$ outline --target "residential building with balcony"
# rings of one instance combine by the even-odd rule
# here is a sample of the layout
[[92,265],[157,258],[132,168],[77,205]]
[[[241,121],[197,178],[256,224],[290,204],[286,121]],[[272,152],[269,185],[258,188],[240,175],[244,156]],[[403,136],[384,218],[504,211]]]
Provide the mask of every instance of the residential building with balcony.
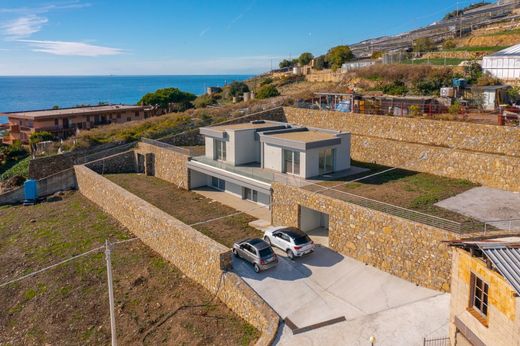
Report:
[[190,189],[208,186],[263,205],[269,205],[271,200],[271,183],[276,181],[303,185],[322,176],[344,172],[350,169],[350,134],[344,132],[298,126],[280,122],[260,120],[246,123],[201,128],[200,133],[204,136],[205,146],[205,155],[192,158],[188,165],[190,177]]
[[509,236],[489,239],[483,239],[455,241],[450,244],[456,248],[453,252],[452,267],[450,322],[450,337],[452,345],[472,345],[476,346],[491,345],[503,346],[510,345],[520,345],[520,236]]
[[27,144],[32,133],[40,131],[46,131],[52,133],[58,138],[64,138],[75,133],[79,129],[90,129],[98,126],[115,123],[123,123],[125,122],[144,119],[148,117],[149,113],[147,108],[143,106],[121,105],[104,105],[100,106],[69,108],[44,110],[10,113],[5,113],[9,120],[7,134],[3,139],[3,143],[10,144],[15,140],[19,140],[23,143]]

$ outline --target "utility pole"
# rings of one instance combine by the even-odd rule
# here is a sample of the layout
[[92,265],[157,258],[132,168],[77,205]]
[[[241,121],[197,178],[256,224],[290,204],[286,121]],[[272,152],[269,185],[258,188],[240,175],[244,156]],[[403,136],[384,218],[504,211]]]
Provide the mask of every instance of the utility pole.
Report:
[[110,312],[111,334],[112,337],[111,342],[111,346],[117,346],[116,324],[115,323],[114,299],[113,288],[112,274],[111,259],[111,254],[110,245],[107,239],[105,243],[106,247],[105,252],[107,267],[107,276],[108,282],[109,300]]

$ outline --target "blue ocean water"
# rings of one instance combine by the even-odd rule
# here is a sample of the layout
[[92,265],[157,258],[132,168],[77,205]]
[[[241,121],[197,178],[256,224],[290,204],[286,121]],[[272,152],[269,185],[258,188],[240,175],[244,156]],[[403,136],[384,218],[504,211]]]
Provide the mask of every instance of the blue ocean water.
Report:
[[[246,75],[177,75],[175,76],[66,76],[32,77],[0,77],[0,113],[53,108],[54,104],[63,107],[71,107],[81,104],[90,104],[94,105],[100,102],[134,104],[145,94],[160,88],[173,87],[199,95],[204,93],[207,86],[223,86],[235,80],[244,80],[252,76]],[[7,121],[5,117],[0,117],[0,123]]]

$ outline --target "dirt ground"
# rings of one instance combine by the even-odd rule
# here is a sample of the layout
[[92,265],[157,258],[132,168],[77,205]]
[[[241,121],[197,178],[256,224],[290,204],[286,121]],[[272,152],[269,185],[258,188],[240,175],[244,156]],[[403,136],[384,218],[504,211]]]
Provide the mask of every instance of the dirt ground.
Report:
[[[204,288],[186,277],[178,270],[137,240],[113,246],[112,259],[118,340],[121,345],[252,345],[259,335],[258,331],[238,317]],[[106,345],[110,343],[110,331],[105,257],[100,251],[72,261],[22,281],[0,288],[0,345]],[[133,237],[125,229],[78,193],[68,193],[59,200],[31,206],[0,207],[0,284],[102,245],[106,238],[113,242]]]
[[[237,211],[216,201],[211,200],[193,192],[179,189],[174,185],[163,180],[153,177],[140,174],[114,174],[104,176],[107,178],[185,223],[190,225],[196,223],[236,213]],[[194,228],[205,234],[215,240],[229,247],[236,241],[248,237],[261,237],[262,233],[247,224],[255,219],[253,217],[245,214],[240,214],[234,216],[213,221],[209,223],[194,225]]]

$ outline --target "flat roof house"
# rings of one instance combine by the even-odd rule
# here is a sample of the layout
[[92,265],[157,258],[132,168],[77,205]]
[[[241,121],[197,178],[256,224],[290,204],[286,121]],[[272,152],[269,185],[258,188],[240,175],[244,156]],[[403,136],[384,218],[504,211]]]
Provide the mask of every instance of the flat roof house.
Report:
[[309,179],[350,169],[350,134],[337,131],[294,126],[286,123],[260,120],[247,123],[200,128],[200,132],[205,138],[205,155],[192,158],[188,165],[190,172],[190,188],[209,186],[264,205],[269,205],[271,197],[270,185],[273,181],[302,183]]
[[453,251],[450,320],[450,337],[452,345],[520,345],[520,236],[515,236],[488,239],[455,241],[450,244],[457,248]]
[[3,114],[8,117],[9,121],[8,135],[3,138],[4,144],[11,144],[14,140],[19,140],[23,143],[27,144],[32,133],[40,131],[45,131],[53,133],[57,138],[64,138],[74,133],[78,129],[88,129],[102,125],[114,123],[122,123],[135,120],[141,120],[148,117],[148,113],[145,106],[122,105],[101,105],[103,106],[81,107],[43,110],[9,113]]

